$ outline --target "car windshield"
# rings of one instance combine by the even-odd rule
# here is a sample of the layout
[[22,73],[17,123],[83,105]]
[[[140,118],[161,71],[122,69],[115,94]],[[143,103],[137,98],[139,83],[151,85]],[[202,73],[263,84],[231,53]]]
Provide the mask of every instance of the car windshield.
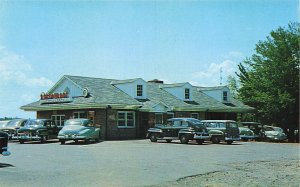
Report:
[[30,119],[26,122],[25,126],[39,126],[43,125],[43,121],[41,120],[34,119],[36,120],[34,120]]
[[229,122],[228,125],[229,128],[237,128],[238,127],[237,123],[233,122]]
[[84,122],[86,121],[78,119],[70,119],[72,120],[68,120],[65,122],[65,126],[72,125],[78,125],[85,126],[85,124],[88,124]]
[[283,129],[279,127],[273,127],[275,131],[282,132],[283,132]]
[[13,120],[9,122],[8,122],[6,126],[9,127],[17,127],[18,126],[18,122],[21,120]]
[[201,121],[196,119],[191,119],[193,120],[189,120],[189,122],[196,126],[201,127],[205,127],[205,126]]
[[265,127],[264,130],[267,131],[274,131],[276,130],[272,127]]

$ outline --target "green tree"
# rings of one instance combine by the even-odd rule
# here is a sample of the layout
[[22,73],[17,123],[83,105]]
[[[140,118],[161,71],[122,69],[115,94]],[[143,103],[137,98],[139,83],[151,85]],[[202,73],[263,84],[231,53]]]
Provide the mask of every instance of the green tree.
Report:
[[276,30],[271,32],[265,41],[259,41],[255,49],[256,53],[251,56],[238,65],[239,71],[238,75],[241,87],[238,91],[239,96],[243,101],[245,103],[256,108],[257,110],[257,119],[263,123],[268,124],[275,124],[285,128],[294,129],[299,126],[299,59],[300,54],[299,49],[300,27],[300,23],[290,23],[287,28],[280,27]]

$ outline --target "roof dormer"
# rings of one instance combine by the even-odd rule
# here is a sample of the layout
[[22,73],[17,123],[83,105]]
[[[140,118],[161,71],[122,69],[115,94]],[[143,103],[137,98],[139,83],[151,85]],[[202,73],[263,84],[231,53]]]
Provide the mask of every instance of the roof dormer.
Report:
[[181,100],[186,101],[191,101],[193,100],[192,93],[192,85],[190,83],[186,82],[186,83],[168,84],[163,84],[159,86],[162,89],[175,96]]
[[225,103],[229,103],[230,101],[230,97],[231,97],[230,93],[230,89],[226,86],[219,86],[215,87],[198,87],[197,90],[202,92],[211,97],[221,102]]
[[112,81],[111,84],[113,85],[124,92],[129,95],[133,98],[138,99],[147,99],[147,84],[143,79],[139,78],[135,79],[131,79],[118,81]]

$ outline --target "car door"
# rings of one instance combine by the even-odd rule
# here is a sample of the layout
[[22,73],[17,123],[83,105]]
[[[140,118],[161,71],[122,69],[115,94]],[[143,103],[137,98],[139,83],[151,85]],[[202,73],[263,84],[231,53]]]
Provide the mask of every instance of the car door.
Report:
[[[174,120],[174,124],[171,132],[172,133],[172,137],[177,137],[180,135],[178,135],[180,130],[184,127],[181,126],[183,125],[183,121],[181,120],[176,120],[175,122]],[[187,122],[186,125],[188,126]]]
[[163,131],[163,136],[166,137],[174,137],[173,133],[174,134],[173,130],[174,126],[174,125],[176,121],[172,120],[173,121],[168,121],[166,125],[165,125],[161,128]]

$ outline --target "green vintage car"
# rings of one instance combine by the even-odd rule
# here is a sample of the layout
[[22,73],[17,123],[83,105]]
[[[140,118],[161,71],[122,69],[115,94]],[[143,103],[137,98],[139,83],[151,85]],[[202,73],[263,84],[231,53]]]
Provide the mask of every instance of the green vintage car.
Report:
[[61,143],[61,144],[65,144],[65,142],[69,140],[73,140],[76,142],[80,141],[78,140],[83,140],[87,143],[88,143],[92,140],[98,142],[100,141],[101,135],[100,128],[94,126],[94,125],[91,120],[82,118],[78,118],[80,119],[70,119],[66,121],[64,127],[60,130],[58,134],[58,138]]
[[228,144],[232,144],[234,140],[235,141],[239,141],[240,139],[238,124],[237,125],[236,121],[228,120],[202,120],[201,123],[202,123],[207,127],[210,138],[213,144],[214,143],[219,143],[220,141],[224,141]]

